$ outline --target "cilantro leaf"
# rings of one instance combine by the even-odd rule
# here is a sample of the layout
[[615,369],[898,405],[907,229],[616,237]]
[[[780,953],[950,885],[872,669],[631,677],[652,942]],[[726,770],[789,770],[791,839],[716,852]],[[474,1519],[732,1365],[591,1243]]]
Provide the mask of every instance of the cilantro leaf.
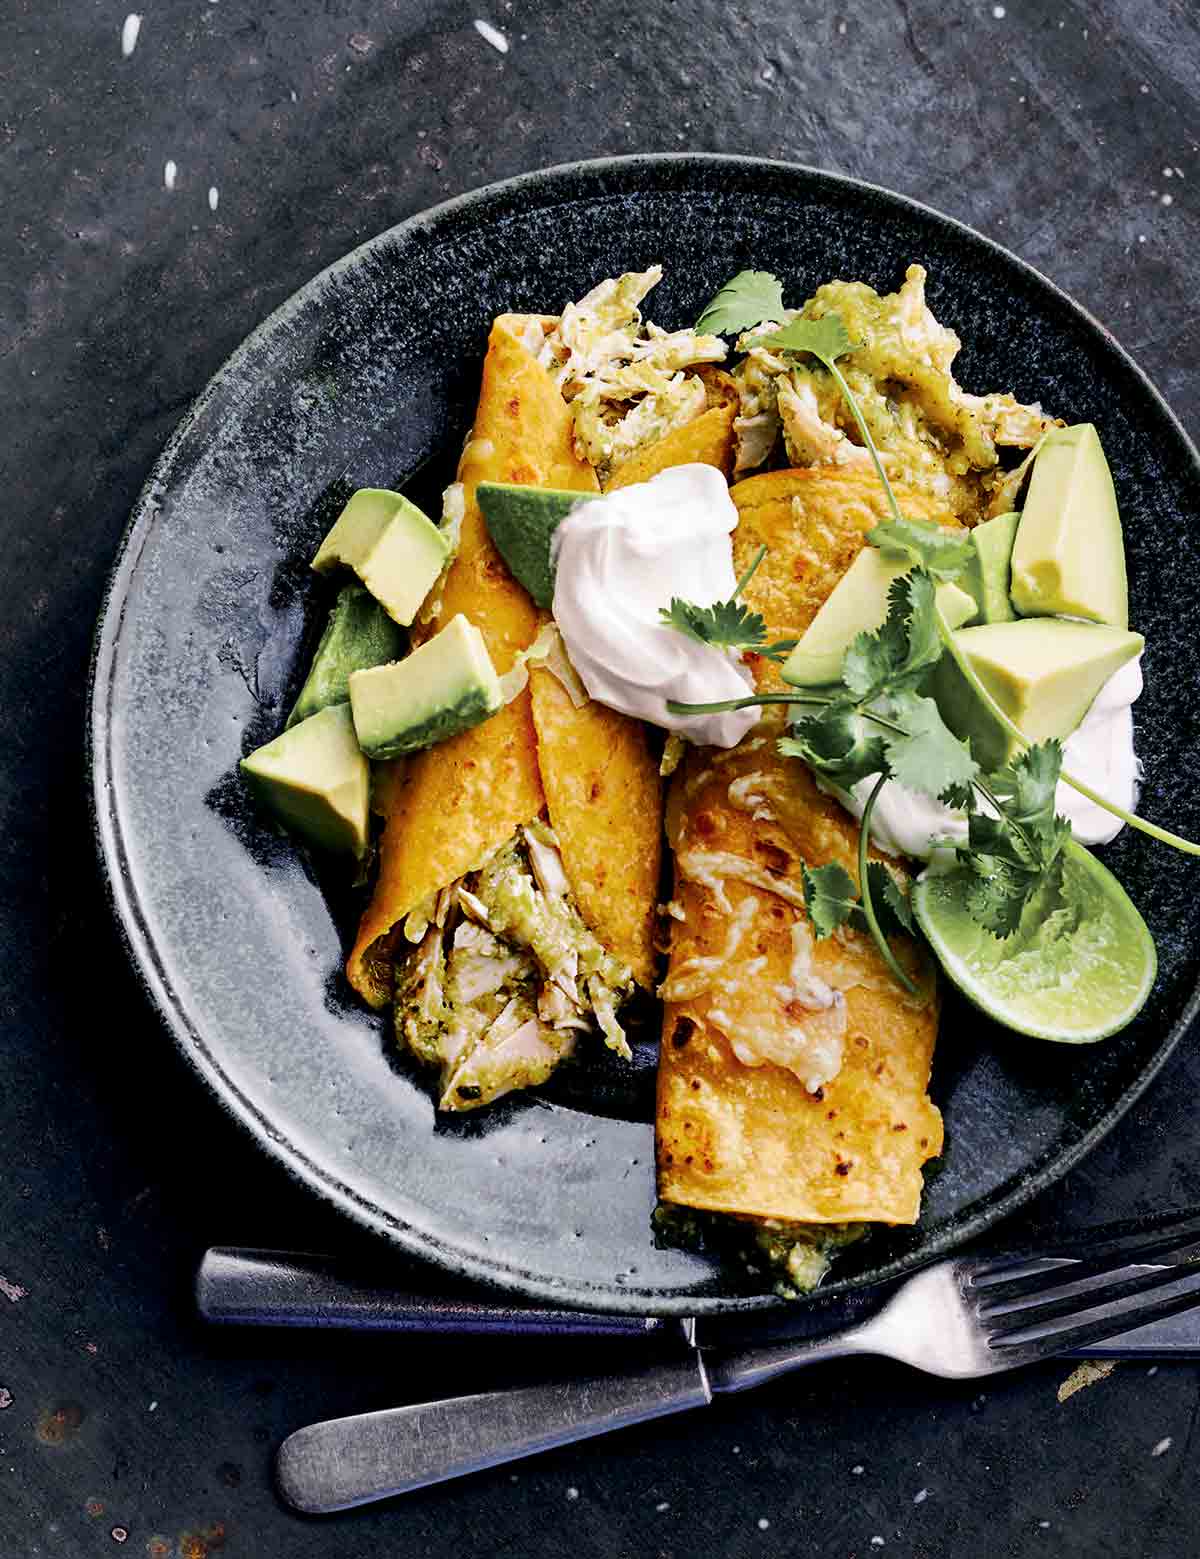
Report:
[[852,708],[841,707],[823,710],[795,723],[790,736],[782,737],[777,744],[780,755],[801,758],[813,772],[848,791],[858,781],[879,773],[886,766],[881,729],[866,716]]
[[912,934],[916,929],[908,897],[896,877],[883,862],[873,861],[868,864],[869,887],[877,918],[885,935]]
[[911,690],[923,681],[925,672],[941,658],[943,647],[937,627],[934,586],[925,571],[917,569],[894,580],[889,590],[887,619],[877,632],[858,634],[849,647],[843,660],[843,682],[850,693],[860,700],[872,698],[881,692]]
[[907,605],[905,621],[907,641],[903,672],[909,683],[914,677],[924,681],[923,674],[940,660],[945,650],[938,628],[935,585],[929,573],[919,567],[894,582],[889,593],[889,617],[893,601]]
[[1068,821],[1055,815],[1054,807],[1062,753],[1059,742],[1049,741],[1029,748],[1002,770],[977,784],[988,809],[971,812],[967,846],[958,853],[973,874],[966,893],[966,906],[973,919],[1002,939],[1016,932],[1028,902],[1059,868],[1062,848],[1071,831]]
[[[815,940],[821,941],[831,935],[841,926],[847,924],[865,932],[868,928],[855,879],[840,865],[833,863],[813,868],[802,864],[801,871],[803,888]],[[871,894],[877,920],[886,936],[913,933],[914,923],[907,896],[890,870],[882,862],[871,862],[868,869]]]
[[794,639],[777,640],[768,645],[766,624],[762,616],[747,607],[737,599],[765,557],[767,550],[765,545],[760,547],[749,565],[735,585],[733,594],[728,600],[702,607],[673,596],[669,607],[660,609],[660,621],[698,642],[716,647],[747,649],[775,662],[782,662],[798,642]]
[[880,523],[867,533],[867,541],[885,552],[899,553],[924,569],[938,581],[947,581],[958,577],[971,561],[972,545],[966,536],[930,522],[901,518]]
[[813,868],[802,864],[801,870],[803,889],[815,939],[819,941],[828,937],[840,926],[846,923],[859,908],[858,885],[842,866],[834,863]]
[[780,318],[784,311],[781,282],[769,272],[747,270],[738,273],[718,291],[706,306],[696,323],[696,331],[720,334],[735,334],[752,328],[764,322]]
[[816,319],[796,318],[772,334],[755,338],[750,344],[780,351],[808,353],[829,367],[839,358],[856,348],[858,344],[852,341],[840,316],[834,312]]
[[765,623],[761,616],[734,599],[701,607],[674,596],[669,607],[661,610],[660,617],[663,622],[698,642],[716,646],[754,646],[766,639]]
[[716,647],[747,649],[775,662],[783,662],[798,641],[792,639],[778,640],[768,644],[766,624],[762,616],[735,599],[715,603],[708,607],[700,607],[674,596],[669,607],[660,610],[660,621],[698,642]]
[[990,777],[989,784],[993,795],[1000,801],[1007,816],[1031,830],[1046,843],[1050,843],[1054,827],[1056,791],[1060,775],[1063,749],[1057,739],[1030,746],[1006,767]]
[[1018,929],[1027,903],[1038,885],[1039,879],[1036,875],[1023,871],[1008,861],[985,855],[973,854],[968,859],[971,875],[965,891],[964,900],[969,915],[982,927],[1001,939],[1012,936]]
[[954,736],[945,724],[934,700],[912,692],[903,692],[888,699],[889,716],[903,731],[883,730],[883,739],[889,775],[907,788],[937,797],[952,789],[959,793],[975,779],[980,771],[968,744]]

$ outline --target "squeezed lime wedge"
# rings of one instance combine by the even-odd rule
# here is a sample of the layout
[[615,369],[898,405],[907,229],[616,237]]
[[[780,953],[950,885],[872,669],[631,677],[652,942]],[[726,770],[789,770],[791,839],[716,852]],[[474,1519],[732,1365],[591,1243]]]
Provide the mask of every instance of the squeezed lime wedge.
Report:
[[913,887],[912,904],[915,916],[947,975],[976,1006],[1007,1028],[1029,1036],[1066,1043],[1087,1043],[1102,1039],[1124,1028],[1143,1007],[1156,977],[1156,948],[1147,926],[1116,878],[1088,850],[1070,840],[1063,851],[1061,875],[1030,902],[1015,934],[1002,940],[974,922],[965,908],[965,889],[971,873],[962,867],[944,873],[926,872]]

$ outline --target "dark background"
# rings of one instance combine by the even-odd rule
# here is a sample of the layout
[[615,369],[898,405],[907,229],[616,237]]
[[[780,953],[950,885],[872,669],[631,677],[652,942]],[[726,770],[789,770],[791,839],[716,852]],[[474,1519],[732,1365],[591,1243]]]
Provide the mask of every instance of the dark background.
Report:
[[[344,1246],[345,1231],[257,1156],[177,1061],[125,964],[93,862],[81,754],[87,654],[106,572],[137,489],[185,406],[249,329],[313,273],[368,236],[447,196],[538,165],[609,152],[702,149],[786,157],[875,180],[932,203],[1008,245],[1080,299],[1150,371],[1194,437],[1200,430],[1199,316],[1193,282],[1200,235],[1200,37],[1192,1],[846,0],[840,5],[478,0],[470,7],[413,0],[0,0],[0,737],[0,1556],[127,1554],[285,1559],[369,1554],[647,1555],[1190,1556],[1198,1550],[1197,1366],[1128,1364],[1059,1403],[1068,1363],[956,1386],[873,1362],[823,1368],[746,1398],[355,1515],[301,1522],[276,1505],[268,1476],[274,1443],[305,1422],[579,1365],[551,1348],[203,1332],[187,1298],[196,1256],[208,1242]],[[1076,1225],[1200,1198],[1194,1116],[1200,1061],[1187,1040],[1148,1094],[1097,1152],[1034,1211]],[[145,11],[136,51],[123,59],[119,35],[130,2]],[[504,56],[471,25],[480,14],[507,34]]]

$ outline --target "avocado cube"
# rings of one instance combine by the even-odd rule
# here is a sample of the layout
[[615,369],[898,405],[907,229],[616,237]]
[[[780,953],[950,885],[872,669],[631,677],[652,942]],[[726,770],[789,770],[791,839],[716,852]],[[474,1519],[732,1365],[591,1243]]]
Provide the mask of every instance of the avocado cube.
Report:
[[1095,426],[1082,424],[1049,432],[1035,457],[1028,493],[1016,534],[1011,561],[1011,600],[1021,616],[1064,615],[1126,628],[1128,624],[1126,564],[1121,523],[1111,474]]
[[992,623],[1013,621],[1017,615],[1010,599],[1010,562],[1020,514],[1014,511],[997,516],[974,527],[969,536],[973,555],[963,579],[976,602],[976,609],[969,623]]
[[371,758],[384,759],[427,747],[481,723],[495,713],[504,703],[499,681],[480,630],[459,613],[439,632],[402,661],[350,673],[349,682],[350,701],[358,744]]
[[[855,558],[792,651],[782,669],[783,679],[792,685],[810,687],[839,682],[845,653],[858,633],[876,631],[886,619],[889,605],[888,594],[893,581],[910,571],[912,564],[868,545]],[[950,581],[937,586],[936,602],[953,629],[975,614],[975,599]]]
[[[1032,618],[963,628],[954,633],[955,642],[991,696],[1031,743],[1069,736],[1080,724],[1098,693],[1113,674],[1142,651],[1145,642],[1139,634],[1115,627],[1051,618]],[[984,706],[948,652],[934,668],[930,690],[947,725],[959,738],[969,740],[976,759],[989,773],[1006,765],[1020,746]]]
[[353,494],[312,560],[312,569],[324,574],[342,566],[352,569],[393,620],[404,626],[410,625],[450,556],[450,545],[445,535],[417,507],[399,493],[366,487]]
[[242,759],[240,767],[261,802],[283,825],[320,850],[361,859],[368,845],[369,765],[358,744],[348,703],[324,708]]
[[349,702],[348,679],[351,672],[399,659],[406,649],[406,635],[367,590],[357,585],[348,585],[340,591],[318,645],[307,677],[287,722],[290,728],[330,705]]

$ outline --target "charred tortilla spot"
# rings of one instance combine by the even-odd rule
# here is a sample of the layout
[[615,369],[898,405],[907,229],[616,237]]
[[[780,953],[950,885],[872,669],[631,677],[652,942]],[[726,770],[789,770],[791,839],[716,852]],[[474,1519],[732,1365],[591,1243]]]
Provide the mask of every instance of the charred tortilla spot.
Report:
[[791,859],[789,853],[781,847],[769,841],[760,840],[755,842],[755,852],[762,858],[768,872],[775,876],[783,876],[787,873]]

